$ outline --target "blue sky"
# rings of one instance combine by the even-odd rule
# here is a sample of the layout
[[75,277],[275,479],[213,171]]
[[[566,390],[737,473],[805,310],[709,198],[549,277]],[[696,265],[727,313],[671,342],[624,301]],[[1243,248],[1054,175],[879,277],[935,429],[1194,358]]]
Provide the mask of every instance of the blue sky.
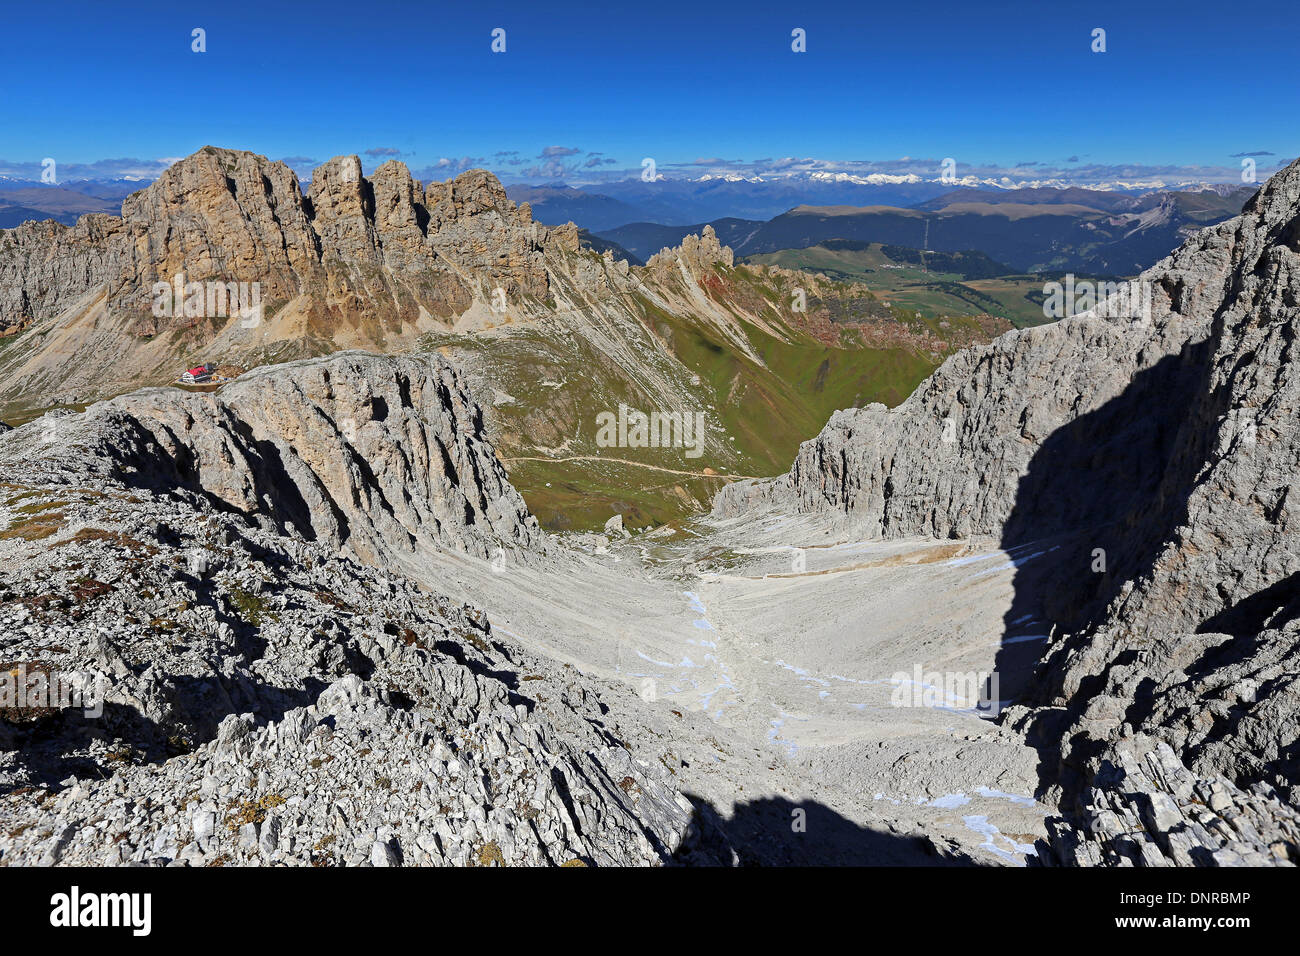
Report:
[[[334,2],[94,3],[12,4],[0,19],[0,173],[55,157],[65,171],[101,161],[100,172],[182,156],[205,144],[250,149],[303,169],[342,153],[360,153],[369,168],[392,155],[429,174],[482,164],[518,181],[622,175],[650,155],[664,170],[737,167],[751,173],[782,157],[898,165],[953,157],[964,167],[999,169],[1238,169],[1241,153],[1257,153],[1261,171],[1299,154],[1300,57],[1294,55],[1300,8],[1292,3],[925,2],[921,3],[699,3],[517,4]],[[807,53],[790,51],[794,27],[807,30]],[[191,29],[206,30],[207,53],[191,52]],[[491,30],[506,29],[506,53],[491,53]],[[1091,52],[1091,30],[1106,29],[1107,52]]]

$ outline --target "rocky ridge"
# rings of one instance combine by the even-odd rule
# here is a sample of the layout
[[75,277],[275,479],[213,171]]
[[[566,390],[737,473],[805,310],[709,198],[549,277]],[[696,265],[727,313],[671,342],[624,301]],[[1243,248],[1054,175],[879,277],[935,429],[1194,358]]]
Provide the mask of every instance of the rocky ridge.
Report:
[[70,228],[51,222],[29,223],[0,235],[0,328],[61,311],[100,285],[106,288],[108,314],[130,317],[141,336],[186,324],[183,316],[160,322],[152,313],[152,286],[182,272],[189,282],[261,282],[263,299],[280,304],[306,294],[317,317],[357,323],[364,316],[388,325],[416,319],[422,307],[444,316],[457,313],[499,284],[511,298],[548,295],[544,258],[549,250],[577,250],[577,228],[534,225],[527,204],[516,207],[492,174],[478,169],[424,189],[401,161],[389,161],[364,178],[358,157],[338,157],[318,167],[304,196],[290,167],[244,151],[207,147],[169,168],[156,182],[125,200],[121,216],[91,215]]
[[53,468],[92,469],[105,477],[150,490],[189,489],[270,528],[327,545],[375,566],[395,552],[413,553],[419,546],[459,551],[487,558],[499,548],[513,551],[541,547],[542,534],[485,437],[481,410],[469,397],[455,368],[438,356],[390,357],[348,351],[334,356],[254,370],[217,393],[188,393],[172,388],[147,389],[98,404],[81,416],[55,413],[10,437],[4,454],[12,460],[37,456]]

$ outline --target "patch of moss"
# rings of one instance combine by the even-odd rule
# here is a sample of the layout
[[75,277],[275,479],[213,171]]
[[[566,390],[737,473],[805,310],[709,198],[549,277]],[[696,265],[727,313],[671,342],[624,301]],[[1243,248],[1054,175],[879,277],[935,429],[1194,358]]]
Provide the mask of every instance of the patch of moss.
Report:
[[158,553],[157,549],[138,540],[122,533],[99,528],[88,527],[80,530],[64,541],[59,542],[55,547],[61,548],[67,546],[80,543],[100,542],[129,551],[152,556]]
[[501,849],[496,841],[491,841],[480,848],[476,856],[478,865],[483,867],[490,866],[494,863],[500,866],[506,866]]
[[[33,490],[27,490],[19,493],[7,499],[5,503],[6,507],[11,507],[24,500],[42,495],[44,492],[38,489]],[[9,487],[22,487],[14,485]]]
[[36,502],[27,505],[19,506],[13,510],[18,514],[28,516],[35,515],[67,506],[70,502],[59,500],[54,501]]
[[272,612],[270,603],[264,598],[239,587],[231,587],[229,591],[229,597],[235,606],[240,617],[248,623],[260,629],[268,621],[274,622],[279,618]]
[[258,825],[264,822],[268,811],[286,803],[285,798],[271,793],[254,801],[246,801],[238,804],[231,802],[232,813],[227,814],[226,820],[228,828],[232,831],[238,830],[242,825],[250,823]]
[[[41,674],[47,688],[53,687],[53,667],[47,663],[37,660],[30,661],[15,661],[0,663],[0,672],[16,681],[31,680],[33,675]],[[35,704],[28,706],[10,706],[0,701],[0,720],[12,724],[30,724],[56,713],[58,709],[56,706],[43,706]]]
[[458,635],[463,638],[482,653],[486,654],[490,653],[490,647],[487,641],[472,631],[464,631]]
[[136,757],[136,753],[133,748],[128,745],[123,745],[106,753],[104,759],[110,763],[121,763],[126,764],[133,763]]
[[73,599],[80,605],[115,590],[112,586],[89,577],[83,577],[78,579],[72,590]]

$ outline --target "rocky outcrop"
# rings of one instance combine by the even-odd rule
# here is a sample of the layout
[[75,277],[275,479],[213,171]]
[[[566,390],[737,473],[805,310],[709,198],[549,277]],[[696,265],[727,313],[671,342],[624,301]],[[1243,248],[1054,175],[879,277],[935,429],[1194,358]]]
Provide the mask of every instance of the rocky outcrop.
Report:
[[106,478],[157,491],[186,489],[202,494],[218,505],[308,540],[318,541],[374,564],[427,547],[459,551],[487,558],[499,549],[528,549],[540,546],[542,533],[484,437],[481,411],[468,396],[454,367],[439,357],[391,357],[349,352],[325,358],[254,370],[216,394],[190,394],[171,388],[143,390],[94,406],[83,415],[50,416],[10,437],[0,451],[0,465],[38,457],[54,481],[61,470],[94,469]]
[[155,183],[125,200],[121,216],[91,215],[69,228],[47,221],[0,233],[0,329],[55,315],[99,288],[106,292],[109,315],[130,317],[141,336],[194,325],[194,316],[156,316],[153,307],[153,285],[183,273],[187,282],[259,282],[263,301],[279,305],[304,295],[317,322],[358,322],[361,316],[386,324],[414,321],[422,312],[449,318],[501,286],[512,299],[548,297],[546,252],[578,249],[577,227],[550,228],[533,223],[528,206],[517,208],[491,173],[477,169],[425,190],[401,162],[389,161],[365,178],[357,156],[334,158],[317,169],[305,197],[290,167],[247,152],[206,147],[167,169]]
[[1128,739],[1115,743],[1090,787],[1080,796],[1080,811],[1069,820],[1058,818],[1048,820],[1049,839],[1040,842],[1037,861],[1045,865],[1090,866],[1245,866],[1292,865],[1295,846],[1300,846],[1300,813],[1280,800],[1266,785],[1257,784],[1248,792],[1221,778],[1198,778],[1184,767],[1167,743]]
[[712,225],[705,224],[700,235],[686,235],[678,247],[666,247],[647,260],[647,268],[653,273],[661,273],[676,268],[680,260],[692,274],[708,270],[719,264],[730,267],[734,265],[734,254],[730,247],[722,245]]
[[0,331],[20,326],[41,315],[56,314],[96,288],[106,286],[119,272],[115,251],[123,225],[121,219],[103,214],[91,214],[81,218],[75,226],[67,227],[52,220],[25,223],[11,230],[0,230]]
[[736,484],[718,495],[714,512],[727,516],[762,507],[826,512],[873,535],[997,536],[1006,548],[1054,537],[1050,558],[1018,575],[1017,587],[1044,607],[1056,627],[1030,704],[1009,714],[1043,750],[1052,791],[1069,811],[1096,779],[1108,744],[1140,732],[1167,742],[1199,776],[1223,775],[1242,788],[1261,782],[1294,802],[1300,773],[1294,752],[1294,621],[1300,605],[1300,521],[1292,477],[1300,470],[1300,444],[1294,426],[1300,401],[1293,348],[1300,311],[1300,163],[1271,178],[1239,217],[1203,231],[1141,277],[1151,309],[1085,316],[1009,334],[954,356],[895,410],[877,406],[838,412],[817,438],[803,445],[790,473],[776,481]]

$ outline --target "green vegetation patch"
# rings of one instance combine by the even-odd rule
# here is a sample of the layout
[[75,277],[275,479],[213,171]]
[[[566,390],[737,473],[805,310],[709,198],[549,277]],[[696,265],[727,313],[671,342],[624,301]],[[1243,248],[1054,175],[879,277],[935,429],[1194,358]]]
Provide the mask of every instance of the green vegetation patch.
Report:
[[278,620],[277,615],[272,611],[270,603],[263,597],[238,587],[231,587],[228,592],[230,600],[234,605],[240,617],[248,623],[260,629],[264,623]]

